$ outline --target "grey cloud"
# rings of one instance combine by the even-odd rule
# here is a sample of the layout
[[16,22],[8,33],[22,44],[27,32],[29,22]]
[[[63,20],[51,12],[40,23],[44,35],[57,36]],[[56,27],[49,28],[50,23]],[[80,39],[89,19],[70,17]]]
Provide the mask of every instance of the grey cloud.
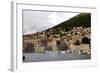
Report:
[[[79,13],[73,13],[75,14],[71,13],[56,12],[45,12],[41,11],[43,12],[39,11],[24,11],[23,14],[23,34],[33,33],[39,31],[41,31],[54,26],[61,22],[65,21],[66,20],[70,17],[77,15]],[[50,16],[52,17],[49,17]]]

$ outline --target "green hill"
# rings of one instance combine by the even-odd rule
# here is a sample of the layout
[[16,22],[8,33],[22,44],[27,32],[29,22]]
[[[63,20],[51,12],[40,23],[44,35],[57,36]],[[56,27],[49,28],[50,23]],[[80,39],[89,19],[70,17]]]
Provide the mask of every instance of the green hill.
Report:
[[52,28],[52,32],[55,34],[59,33],[61,30],[64,31],[68,31],[72,29],[74,27],[80,27],[78,26],[87,27],[91,27],[91,13],[80,13],[79,15],[75,16],[70,19],[59,24],[53,27],[46,30],[44,31],[48,32],[51,31]]

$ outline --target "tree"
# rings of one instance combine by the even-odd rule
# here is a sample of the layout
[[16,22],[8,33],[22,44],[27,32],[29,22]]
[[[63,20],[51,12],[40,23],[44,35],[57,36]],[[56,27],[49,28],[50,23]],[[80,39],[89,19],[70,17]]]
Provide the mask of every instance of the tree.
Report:
[[76,40],[74,44],[76,45],[80,45],[80,41],[78,40]]
[[86,37],[83,38],[81,43],[84,44],[90,44],[90,39],[89,39]]

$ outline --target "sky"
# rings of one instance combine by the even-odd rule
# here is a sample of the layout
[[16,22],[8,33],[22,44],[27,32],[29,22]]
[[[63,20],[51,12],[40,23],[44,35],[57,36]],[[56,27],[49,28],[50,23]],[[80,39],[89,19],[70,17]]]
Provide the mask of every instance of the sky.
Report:
[[79,13],[65,12],[57,12],[43,11],[36,11],[24,10],[23,13],[23,34],[28,34],[42,31],[52,27],[58,24],[68,20],[69,19],[79,14]]

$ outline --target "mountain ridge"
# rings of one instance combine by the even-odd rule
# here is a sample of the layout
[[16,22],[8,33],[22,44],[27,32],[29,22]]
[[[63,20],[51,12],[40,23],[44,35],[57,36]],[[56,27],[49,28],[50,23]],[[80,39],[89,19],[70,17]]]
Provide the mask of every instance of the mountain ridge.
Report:
[[67,31],[71,30],[73,27],[80,27],[78,26],[87,27],[91,27],[91,13],[81,13],[73,17],[68,20],[61,23],[53,27],[46,30],[44,31],[46,32],[51,31],[49,30],[53,29],[54,34],[56,30],[58,33],[60,30]]

